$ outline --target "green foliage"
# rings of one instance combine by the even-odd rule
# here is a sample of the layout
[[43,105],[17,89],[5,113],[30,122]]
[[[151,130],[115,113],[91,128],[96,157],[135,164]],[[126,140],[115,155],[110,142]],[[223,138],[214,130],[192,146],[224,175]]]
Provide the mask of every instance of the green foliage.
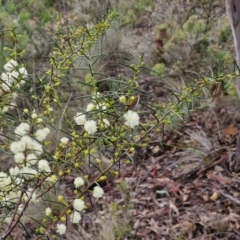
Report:
[[[6,54],[2,51],[3,47],[13,48],[18,52],[25,50],[24,57],[28,59],[31,58],[34,53],[37,57],[41,58],[43,54],[46,56],[48,50],[44,50],[49,48],[49,43],[51,40],[51,36],[47,30],[47,28],[52,28],[51,23],[53,22],[57,23],[59,19],[58,13],[53,5],[49,4],[49,1],[22,1],[13,0],[9,1],[2,1],[0,4],[0,31],[2,31],[0,45],[0,55],[3,56]],[[6,58],[1,58],[2,66]],[[36,33],[38,33],[38,40],[36,40]]]
[[[168,14],[171,18],[165,18],[164,21],[159,23],[155,30],[157,35],[161,31],[165,31],[165,36],[159,35],[159,40],[163,41],[163,49],[159,56],[169,70],[170,72],[173,68],[176,75],[185,75],[187,78],[186,70],[194,71],[203,75],[207,75],[210,71],[216,74],[221,68],[221,72],[228,72],[232,63],[232,60],[228,42],[231,30],[227,17],[218,18],[219,14],[218,9],[221,13],[222,9],[217,0],[215,0],[210,4],[203,1],[186,5],[182,8],[178,8],[173,2],[168,10]],[[204,69],[203,66],[209,65],[209,69]],[[223,11],[222,15],[226,13]]]

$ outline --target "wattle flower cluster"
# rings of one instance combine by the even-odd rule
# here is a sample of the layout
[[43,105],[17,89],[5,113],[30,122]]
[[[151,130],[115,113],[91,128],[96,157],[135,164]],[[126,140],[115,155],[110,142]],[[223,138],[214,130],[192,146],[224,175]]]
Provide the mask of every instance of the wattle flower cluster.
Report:
[[[25,67],[20,67],[16,60],[10,59],[3,67],[5,71],[5,72],[2,73],[0,79],[1,79],[0,88],[0,96],[1,96],[9,92],[11,92],[13,100],[15,100],[17,96],[17,94],[15,90],[18,89],[25,84],[25,81],[28,76],[28,73]],[[1,112],[7,112],[9,108],[9,106],[5,106],[2,110],[1,108]],[[9,105],[13,107],[17,104],[14,101]]]
[[23,85],[25,84],[25,80],[28,76],[28,73],[25,67],[19,67],[17,61],[10,59],[4,66],[4,70],[7,72],[3,72],[1,76],[2,83],[1,86],[2,90],[6,92],[10,91],[11,87],[16,83],[18,88]]
[[[21,189],[23,184],[30,180],[34,179],[37,176],[45,175],[52,171],[47,160],[41,158],[43,151],[43,146],[41,142],[45,139],[50,132],[49,128],[38,129],[35,134],[32,137],[30,135],[31,126],[27,122],[23,122],[15,128],[14,132],[16,136],[17,140],[10,144],[10,150],[14,155],[15,167],[10,168],[8,173],[0,172],[0,197],[1,203],[10,206],[16,204],[21,195],[22,191]],[[30,202],[37,202],[38,200],[33,188],[29,187],[25,192],[22,197],[22,201],[25,202],[31,196]],[[9,211],[9,217],[6,218],[6,221],[10,219],[11,215]],[[21,209],[21,205],[19,205],[19,209]]]
[[[73,211],[69,216],[70,221],[75,224],[77,224],[79,223],[81,219],[81,215],[80,213],[84,210],[85,206],[85,204],[83,200],[81,199],[75,199],[73,202]],[[99,186],[95,186],[93,192],[93,197],[97,198],[98,199],[102,197],[104,193],[103,189]],[[65,234],[67,229],[66,225],[62,223],[56,225],[56,232],[61,235]],[[80,177],[76,177],[74,181],[74,184],[76,188],[79,188],[83,186],[84,184],[84,180]],[[46,216],[50,216],[52,215],[52,211],[48,206],[45,211]]]
[[[99,128],[107,128],[111,125],[110,121],[106,118],[107,112],[107,108],[106,103],[103,101],[104,97],[98,92],[96,92],[92,94],[92,99],[95,103],[89,103],[86,108],[86,114],[82,112],[77,112],[75,116],[74,115],[74,120],[77,125],[82,125],[84,129],[88,134],[92,135],[96,133]],[[123,116],[124,120],[125,120],[124,124],[132,129],[140,124],[140,118],[137,112],[130,110],[128,110]],[[87,120],[87,114],[92,111],[96,110],[96,114],[93,116],[98,119],[96,120],[98,121],[91,119]],[[119,99],[120,102],[124,103],[126,102],[122,98],[126,99],[122,95]]]
[[77,125],[82,125],[85,131],[90,135],[92,135],[96,133],[99,127],[108,128],[106,127],[110,126],[110,123],[108,119],[102,117],[105,112],[107,109],[106,104],[103,102],[101,102],[103,98],[102,97],[100,93],[97,92],[92,94],[92,101],[93,99],[94,103],[89,103],[86,108],[86,112],[88,113],[95,110],[99,110],[95,112],[97,112],[100,113],[95,115],[98,119],[98,121],[93,120],[91,119],[87,120],[87,115],[81,112],[77,112],[75,116],[74,115],[74,120]]
[[40,157],[43,152],[43,147],[41,143],[49,135],[50,131],[48,128],[39,129],[34,133],[35,139],[29,136],[30,126],[28,123],[22,123],[18,126],[17,126],[14,132],[20,139],[17,141],[12,142],[10,146],[10,150],[15,154],[14,159],[16,163],[18,168],[20,169],[19,172],[24,171],[24,174],[27,174],[28,171],[35,174],[40,173],[46,172],[50,172],[51,170],[48,161],[44,159],[40,159]]

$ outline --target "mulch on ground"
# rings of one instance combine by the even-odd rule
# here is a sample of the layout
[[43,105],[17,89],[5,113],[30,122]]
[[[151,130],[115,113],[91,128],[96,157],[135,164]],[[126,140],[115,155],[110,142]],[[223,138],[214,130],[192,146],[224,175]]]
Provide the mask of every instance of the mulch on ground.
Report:
[[[240,178],[238,173],[233,173],[228,170],[226,161],[236,149],[236,136],[238,132],[238,113],[236,107],[225,100],[217,102],[216,106],[193,114],[189,120],[185,122],[176,130],[166,131],[162,137],[162,142],[156,140],[161,133],[156,133],[146,149],[142,149],[135,154],[133,164],[122,167],[120,177],[109,183],[105,187],[105,199],[115,197],[121,199],[121,194],[116,194],[115,185],[125,180],[129,188],[130,197],[133,204],[132,223],[133,228],[130,235],[123,239],[164,239],[168,240],[177,239],[240,239]],[[118,204],[123,203],[120,199]]]

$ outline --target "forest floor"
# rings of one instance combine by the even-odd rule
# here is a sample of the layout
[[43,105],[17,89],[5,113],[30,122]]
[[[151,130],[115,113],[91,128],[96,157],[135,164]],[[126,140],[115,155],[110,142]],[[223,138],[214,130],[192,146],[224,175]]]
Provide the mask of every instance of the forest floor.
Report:
[[[163,133],[151,132],[147,148],[137,149],[132,157],[134,161],[128,165],[121,164],[119,177],[105,181],[100,183],[105,193],[102,200],[86,199],[86,206],[92,206],[83,214],[80,228],[72,229],[66,239],[84,239],[159,239],[163,240],[188,239],[200,240],[225,239],[240,239],[240,174],[230,172],[226,165],[226,161],[236,150],[236,137],[238,133],[238,125],[240,121],[240,115],[235,103],[230,101],[230,97],[225,96],[215,100],[213,105],[201,111],[195,112],[186,120],[173,130],[167,130]],[[75,188],[71,182],[68,189]],[[122,233],[122,238],[120,232],[116,235],[117,229]],[[83,237],[79,237],[80,230]]]
[[[153,134],[147,148],[135,152],[133,164],[122,167],[120,177],[112,181],[107,182],[103,187],[106,194],[98,206],[103,208],[107,202],[115,200],[119,204],[124,205],[126,195],[114,187],[121,182],[126,182],[128,187],[129,200],[132,204],[132,216],[131,220],[132,230],[126,239],[164,239],[168,240],[177,239],[240,239],[240,189],[240,174],[229,172],[226,166],[226,161],[236,149],[236,137],[238,133],[238,124],[240,119],[238,111],[227,99],[217,99],[217,106],[195,113],[177,129],[165,132],[162,137],[160,132]],[[85,221],[89,221],[87,214]]]
[[237,124],[239,120],[239,116],[237,108],[225,101],[218,100],[218,106],[209,109],[202,112],[196,112],[176,130],[170,131],[164,133],[162,144],[158,141],[159,137],[153,135],[153,141],[144,149],[136,154],[135,161],[133,165],[124,168],[121,172],[121,178],[115,181],[125,180],[128,184],[130,188],[131,200],[134,204],[133,219],[133,230],[129,239],[202,239],[206,240],[215,239],[240,239],[239,225],[240,221],[240,203],[239,199],[240,195],[240,175],[228,171],[225,164],[227,159],[235,150],[235,141],[238,130]]

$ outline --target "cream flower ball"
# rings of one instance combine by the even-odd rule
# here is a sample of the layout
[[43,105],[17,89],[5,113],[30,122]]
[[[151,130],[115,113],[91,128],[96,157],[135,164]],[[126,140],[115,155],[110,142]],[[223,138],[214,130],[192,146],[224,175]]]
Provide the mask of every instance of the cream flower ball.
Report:
[[76,188],[80,187],[84,185],[84,180],[80,177],[76,177],[74,181],[74,184]]
[[4,66],[5,71],[10,72],[15,69],[18,65],[17,61],[16,61],[12,59],[8,61]]
[[81,211],[84,209],[84,201],[80,199],[75,199],[73,203],[73,207],[75,210],[80,212]]
[[56,232],[61,235],[65,234],[67,229],[66,225],[64,224],[59,223],[59,224],[56,225]]
[[103,189],[99,186],[95,186],[93,192],[93,197],[97,198],[101,198],[104,194],[104,193]]
[[74,121],[75,121],[77,125],[84,125],[84,124],[86,121],[86,115],[80,112],[78,112],[74,117]]
[[90,121],[86,121],[84,125],[84,128],[87,133],[91,135],[95,133],[97,130],[97,123],[93,120],[88,120]]
[[39,161],[38,164],[38,168],[40,172],[51,172],[51,169],[47,160],[43,159]]
[[124,123],[125,125],[130,127],[133,128],[136,126],[140,125],[139,124],[140,117],[139,117],[138,113],[135,112],[131,110],[127,110],[129,111],[123,115],[124,119],[125,119],[125,123]]
[[70,220],[72,223],[76,223],[75,224],[80,222],[81,218],[81,216],[79,212],[74,211],[70,216]]

